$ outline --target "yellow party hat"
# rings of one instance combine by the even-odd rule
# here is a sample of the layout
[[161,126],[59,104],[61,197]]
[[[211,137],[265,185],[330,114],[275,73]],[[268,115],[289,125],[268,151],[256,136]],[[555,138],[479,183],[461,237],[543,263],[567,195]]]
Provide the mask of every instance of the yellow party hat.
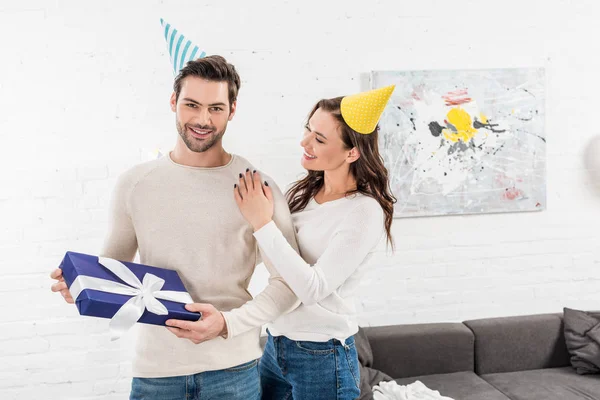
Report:
[[384,110],[387,103],[390,98],[396,85],[389,86],[357,94],[344,97],[341,102],[341,114],[347,124],[354,130],[362,134],[371,134],[375,129]]

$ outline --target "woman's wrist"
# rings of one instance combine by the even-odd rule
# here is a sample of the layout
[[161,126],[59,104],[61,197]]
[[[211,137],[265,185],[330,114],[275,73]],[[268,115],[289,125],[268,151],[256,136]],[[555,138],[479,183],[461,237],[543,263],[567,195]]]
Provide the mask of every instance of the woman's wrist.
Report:
[[270,220],[265,220],[255,224],[253,227],[255,232],[259,230],[272,221],[272,219],[268,219]]

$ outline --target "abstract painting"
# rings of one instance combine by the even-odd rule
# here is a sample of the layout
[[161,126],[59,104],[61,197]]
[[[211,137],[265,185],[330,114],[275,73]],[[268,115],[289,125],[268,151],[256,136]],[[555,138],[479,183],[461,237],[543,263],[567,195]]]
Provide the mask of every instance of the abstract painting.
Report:
[[380,149],[390,176],[391,188],[398,201],[395,208],[395,217],[404,217],[528,211],[544,210],[546,205],[546,187],[545,164],[546,141],[544,129],[545,109],[545,77],[543,68],[520,68],[515,69],[415,71],[375,71],[371,73],[371,88],[377,88],[392,84],[397,85],[380,121]]

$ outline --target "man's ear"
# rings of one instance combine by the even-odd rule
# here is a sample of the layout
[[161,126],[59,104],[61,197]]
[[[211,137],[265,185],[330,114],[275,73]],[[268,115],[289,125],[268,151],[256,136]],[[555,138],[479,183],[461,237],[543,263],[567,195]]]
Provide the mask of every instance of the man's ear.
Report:
[[230,113],[228,119],[228,121],[231,121],[233,118],[235,114],[237,106],[237,100],[233,102],[230,107]]
[[176,112],[176,104],[177,100],[176,98],[176,94],[177,93],[173,92],[170,99],[171,110],[174,112]]

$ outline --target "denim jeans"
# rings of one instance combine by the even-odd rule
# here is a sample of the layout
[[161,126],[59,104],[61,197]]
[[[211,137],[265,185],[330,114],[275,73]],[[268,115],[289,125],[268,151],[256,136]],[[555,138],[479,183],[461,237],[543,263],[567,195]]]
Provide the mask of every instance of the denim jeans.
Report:
[[130,400],[253,400],[260,400],[260,388],[258,368],[258,359],[235,367],[222,370],[202,372],[194,375],[159,378],[133,378]]
[[283,336],[275,337],[269,334],[264,353],[259,366],[263,400],[347,400],[359,398],[360,392],[359,388],[360,382],[358,357],[353,337],[347,339],[345,345],[334,339],[327,342],[293,341]]

